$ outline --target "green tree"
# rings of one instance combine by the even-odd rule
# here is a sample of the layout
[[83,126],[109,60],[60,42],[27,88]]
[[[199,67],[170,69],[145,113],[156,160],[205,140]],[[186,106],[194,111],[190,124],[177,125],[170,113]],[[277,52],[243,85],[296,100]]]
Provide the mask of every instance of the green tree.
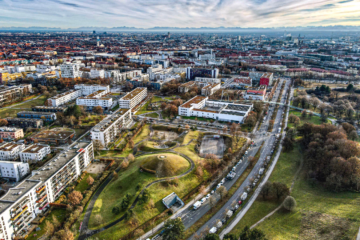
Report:
[[353,84],[349,84],[346,89],[347,92],[353,91],[354,89],[354,88]]
[[235,234],[229,233],[230,234],[226,234],[224,237],[224,240],[238,240],[238,238]]
[[289,210],[287,211],[291,211],[295,209],[296,205],[296,200],[291,196],[287,196],[284,201],[283,204],[284,209]]
[[284,183],[279,182],[275,182],[271,185],[273,185],[274,192],[278,200],[280,200],[282,197],[287,196],[290,194],[290,190],[289,189]]
[[220,240],[219,236],[217,234],[211,233],[212,234],[207,234],[204,239],[205,240]]
[[120,213],[120,208],[116,206],[112,209],[112,213],[116,215]]
[[264,233],[260,230],[256,229],[251,230],[247,225],[243,230],[240,235],[240,239],[243,240],[267,240]]
[[180,217],[175,219],[171,219],[165,222],[165,224],[164,228],[165,228],[162,238],[164,240],[174,240],[183,239],[184,237],[184,235],[185,227]]

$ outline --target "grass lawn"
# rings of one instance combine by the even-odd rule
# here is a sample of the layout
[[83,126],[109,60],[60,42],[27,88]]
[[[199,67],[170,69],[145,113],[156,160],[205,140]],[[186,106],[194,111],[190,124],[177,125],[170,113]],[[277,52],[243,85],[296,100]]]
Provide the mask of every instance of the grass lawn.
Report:
[[36,99],[34,99],[28,102],[15,106],[17,108],[29,108],[29,109],[33,107],[31,106],[43,106],[45,102],[45,101],[47,98],[43,95]]
[[87,183],[87,180],[90,175],[94,180],[96,178],[97,174],[93,174],[87,173],[86,174],[83,179],[79,182],[75,188],[76,191],[84,192],[89,186]]
[[[64,221],[66,216],[66,209],[57,209],[53,208],[51,212],[39,226],[42,229],[39,231],[35,231],[35,230],[31,233],[27,239],[30,240],[35,240],[39,239],[39,236],[41,236],[45,234],[46,233],[45,222],[48,221],[52,222],[52,217],[54,214],[60,223]],[[38,236],[34,236],[35,233]]]
[[135,144],[143,140],[147,137],[149,136],[150,132],[149,125],[145,125],[145,127],[144,125],[140,133],[135,137],[134,142]]
[[[163,198],[173,192],[175,192],[180,198],[185,196],[189,191],[198,186],[201,181],[194,173],[194,171],[183,178],[179,178],[179,185],[175,186],[171,185],[167,186],[161,183],[156,184],[152,186],[148,189],[151,196],[152,201],[156,204],[152,207],[147,204],[137,204],[133,210],[138,220],[140,225],[146,221],[159,214],[165,210],[165,207],[162,202]],[[105,231],[99,233],[93,236],[102,239],[106,239],[113,240],[118,239],[130,232],[134,227],[130,225],[125,221],[122,221],[109,229]],[[204,180],[210,177],[208,173],[204,170]],[[156,224],[166,219],[160,219]],[[132,185],[136,185],[133,182]]]
[[159,117],[158,113],[154,112],[154,113],[147,114],[146,117],[157,118]]
[[[150,102],[151,101],[147,101],[136,113],[135,115],[138,115],[150,112],[152,112],[155,110],[147,110],[148,106]],[[152,103],[159,102],[159,101],[163,101],[163,99],[159,97],[155,96],[152,99]]]
[[[263,231],[268,239],[350,239],[354,239],[357,233],[360,222],[360,212],[357,210],[360,203],[360,194],[350,192],[336,193],[325,190],[324,187],[319,185],[311,186],[306,179],[306,173],[301,173],[298,180],[296,180],[293,190],[291,194],[297,201],[297,208],[291,213],[282,211],[282,209],[256,227]],[[269,181],[279,181],[285,183],[290,186],[302,154],[299,148],[295,148],[292,152],[286,153],[282,153]],[[232,232],[237,234],[246,226],[251,226],[278,206],[278,203],[257,200]],[[343,228],[337,232],[337,228],[341,222],[345,223]],[[309,238],[309,228],[313,236]],[[320,220],[314,218],[313,214],[319,217]],[[316,220],[317,224],[313,224],[312,220]],[[341,233],[341,238],[337,234]],[[331,233],[329,236],[326,234]]]
[[[312,118],[306,117],[305,119],[301,117],[301,112],[299,111],[294,110],[290,110],[289,113],[289,117],[292,114],[298,116],[300,119],[300,125],[302,125],[307,122],[310,123],[312,123],[318,125],[322,124],[321,118],[318,116],[312,116]],[[288,123],[288,127],[294,127],[294,124],[289,122]],[[327,119],[327,123],[330,123],[329,119],[328,121]]]
[[[121,201],[126,194],[128,193],[132,195],[131,202],[132,203],[139,192],[146,184],[158,178],[153,174],[139,171],[139,167],[143,161],[153,155],[146,155],[136,158],[135,162],[131,163],[128,169],[120,171],[118,179],[109,184],[100,195],[95,204],[89,223],[89,227],[95,227],[93,219],[95,215],[100,213],[104,219],[104,223],[102,226],[107,224],[122,216],[125,211],[123,211],[117,215],[112,214],[112,208],[115,206],[120,206]],[[135,208],[133,209],[137,216],[138,220],[142,223],[165,210],[161,200],[170,193],[176,191],[180,196],[184,196],[190,190],[199,184],[199,180],[192,172],[187,176],[179,179],[179,185],[176,187],[171,185],[169,186],[165,186],[161,183],[156,184],[149,188],[151,198],[155,205],[151,207],[146,204],[137,204]],[[126,227],[127,225],[126,221],[123,221],[114,227],[102,233],[103,234],[100,238],[116,239],[130,231],[131,227]],[[179,156],[170,153],[164,153],[168,158],[174,155],[175,158]],[[186,160],[186,169],[189,165]],[[142,185],[138,190],[137,185]],[[184,168],[180,171],[183,172]],[[117,232],[116,234],[111,232]]]

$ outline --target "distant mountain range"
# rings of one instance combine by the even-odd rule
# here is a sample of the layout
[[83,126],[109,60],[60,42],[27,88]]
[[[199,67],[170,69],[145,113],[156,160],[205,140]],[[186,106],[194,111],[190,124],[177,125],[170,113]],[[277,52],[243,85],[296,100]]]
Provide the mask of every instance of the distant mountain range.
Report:
[[73,32],[86,31],[101,31],[112,32],[117,31],[121,32],[128,31],[205,31],[209,32],[216,31],[229,31],[233,32],[242,31],[360,31],[360,26],[353,26],[336,25],[332,26],[321,26],[291,27],[257,28],[252,28],[230,27],[218,27],[214,28],[210,27],[190,28],[188,27],[184,28],[174,27],[157,27],[147,28],[125,27],[127,26],[119,27],[114,27],[110,28],[104,27],[90,27],[68,28],[59,28],[39,27],[35,26],[31,27],[0,27],[0,31],[59,31],[64,32],[69,31]]

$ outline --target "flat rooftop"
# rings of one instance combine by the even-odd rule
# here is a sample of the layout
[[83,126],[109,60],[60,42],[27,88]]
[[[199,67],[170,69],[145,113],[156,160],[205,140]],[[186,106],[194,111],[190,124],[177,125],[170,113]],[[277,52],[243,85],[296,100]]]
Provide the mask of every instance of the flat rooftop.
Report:
[[11,151],[15,148],[16,148],[21,145],[23,144],[18,145],[20,144],[10,143],[5,143],[0,146],[0,151]]
[[65,130],[65,129],[63,130],[45,130],[40,132],[31,137],[31,138],[42,139],[59,140],[61,140],[68,139],[73,133],[74,135],[74,131],[69,129],[70,130]]
[[56,113],[47,112],[43,112],[29,111],[22,111],[16,114],[19,114],[17,115],[22,114],[27,114],[42,115],[53,115]]
[[81,149],[86,147],[91,143],[87,142],[80,142],[77,144],[77,148],[73,148],[65,153],[61,153],[57,155],[49,161],[48,160],[47,164],[37,170],[32,172],[32,176],[26,179],[14,188],[9,189],[9,190],[0,200],[0,211],[1,213],[17,201],[24,197],[24,195],[34,187],[44,182],[50,178],[72,159],[79,154]]
[[145,88],[139,87],[135,89],[125,95],[121,100],[130,100],[132,99],[145,89],[147,88]]
[[31,145],[24,149],[26,150],[22,151],[22,153],[36,153],[40,151],[42,149],[48,147],[44,145],[40,145],[41,144],[37,145]]
[[58,99],[70,94],[78,91],[82,91],[80,90],[71,90],[64,93],[60,94],[59,94],[53,97],[49,98],[50,99]]
[[191,104],[197,104],[204,100],[205,99],[207,98],[203,96],[195,96],[195,97],[184,103],[179,107],[188,108],[189,108],[193,105]]
[[97,132],[102,131],[103,131],[108,128],[111,124],[121,117],[126,113],[129,111],[131,112],[131,109],[119,109],[116,113],[104,119],[100,122],[94,126],[93,131]]
[[16,132],[22,130],[22,128],[8,127],[0,127],[0,132]]
[[179,86],[180,87],[189,87],[195,84],[195,82],[194,81],[191,81],[184,83]]

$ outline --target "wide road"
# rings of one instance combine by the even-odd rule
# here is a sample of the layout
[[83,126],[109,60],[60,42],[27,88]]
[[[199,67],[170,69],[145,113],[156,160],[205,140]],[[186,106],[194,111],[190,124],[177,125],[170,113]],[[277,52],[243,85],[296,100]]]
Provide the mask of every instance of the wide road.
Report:
[[[250,154],[251,156],[255,155],[260,145],[264,142],[258,162],[254,167],[246,179],[236,191],[235,193],[214,216],[193,234],[199,235],[202,233],[207,234],[204,231],[215,226],[217,221],[223,219],[226,213],[226,211],[232,208],[233,203],[239,201],[241,195],[250,184],[251,178],[255,179],[259,172],[259,170],[264,164],[266,157],[271,154],[276,138],[275,134],[278,133],[282,120],[283,106],[279,106],[274,123],[272,133],[267,132],[271,116],[275,109],[275,105],[269,105],[268,114],[265,121],[261,126],[259,130],[255,132],[255,140],[257,147],[253,149]],[[208,201],[197,210],[190,210],[180,216],[182,219],[186,229],[193,225],[198,220],[207,212],[211,209],[210,208]],[[247,159],[243,162],[237,174],[237,179],[241,174],[246,168],[249,163],[248,163]],[[281,87],[284,81],[283,79],[282,79],[272,100],[276,101],[279,96]],[[290,85],[290,82],[286,81],[286,85],[283,92],[283,96],[281,98],[281,102],[285,103],[285,95]],[[228,190],[236,180],[232,180],[226,182],[224,185]],[[189,238],[192,239],[193,236]]]

